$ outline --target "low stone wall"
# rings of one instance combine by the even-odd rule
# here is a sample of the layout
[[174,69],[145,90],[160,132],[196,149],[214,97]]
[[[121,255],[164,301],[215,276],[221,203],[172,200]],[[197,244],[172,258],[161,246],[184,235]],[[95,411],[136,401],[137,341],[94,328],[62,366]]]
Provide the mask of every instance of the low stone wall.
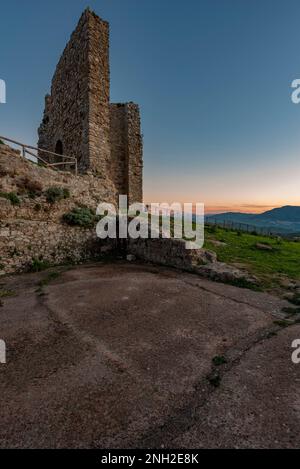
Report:
[[127,245],[128,254],[132,254],[141,259],[151,262],[164,265],[171,266],[191,271],[196,271],[201,266],[216,262],[217,261],[215,253],[204,249],[190,250],[186,249],[186,244],[184,240],[178,239],[166,239],[162,238],[154,239],[138,239],[129,239]]
[[240,286],[253,286],[257,284],[257,279],[247,272],[230,265],[217,261],[216,253],[205,249],[188,250],[185,246],[186,244],[184,240],[176,239],[148,239],[128,239],[127,246],[128,253],[135,256],[140,259],[154,263],[178,268],[184,270],[195,273],[209,279]]
[[100,259],[103,255],[113,251],[116,247],[115,241],[111,240],[101,241],[96,235],[95,228],[87,229],[50,222],[23,220],[18,220],[0,224],[0,275],[30,270],[37,260],[47,265],[54,265],[66,263],[79,263],[88,260]]

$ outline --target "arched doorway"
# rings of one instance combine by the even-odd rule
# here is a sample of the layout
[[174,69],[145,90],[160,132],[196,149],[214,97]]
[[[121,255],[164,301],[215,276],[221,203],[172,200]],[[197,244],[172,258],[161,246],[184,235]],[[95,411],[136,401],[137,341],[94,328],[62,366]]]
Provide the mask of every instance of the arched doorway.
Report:
[[55,151],[56,154],[63,155],[63,145],[61,140],[58,140],[56,144]]

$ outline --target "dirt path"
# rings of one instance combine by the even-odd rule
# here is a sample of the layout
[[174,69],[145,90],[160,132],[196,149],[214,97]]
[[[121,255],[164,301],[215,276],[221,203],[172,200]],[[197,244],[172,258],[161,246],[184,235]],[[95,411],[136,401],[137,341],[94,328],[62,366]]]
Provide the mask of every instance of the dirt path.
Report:
[[[272,296],[215,283],[169,269],[122,263],[79,267],[66,271],[50,282],[49,272],[17,276],[4,279],[2,288],[15,291],[15,295],[4,299],[0,312],[0,337],[7,343],[7,364],[0,366],[0,413],[1,417],[0,447],[174,447],[300,447],[300,366],[291,362],[291,342],[300,337],[300,324],[283,329],[272,322],[280,316],[283,302]],[[226,363],[216,366],[212,361],[214,357],[225,357]]]

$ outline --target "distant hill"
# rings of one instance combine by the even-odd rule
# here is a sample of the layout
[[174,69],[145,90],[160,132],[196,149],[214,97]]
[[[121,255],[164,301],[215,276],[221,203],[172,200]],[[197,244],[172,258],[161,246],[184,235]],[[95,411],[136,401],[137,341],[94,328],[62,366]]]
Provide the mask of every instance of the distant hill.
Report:
[[260,214],[249,214],[238,212],[228,212],[214,215],[210,215],[205,217],[207,221],[219,223],[231,223],[235,227],[239,226],[243,229],[243,225],[248,225],[259,230],[265,229],[275,234],[300,235],[300,206],[285,206],[273,209]]
[[284,207],[277,208],[270,210],[258,215],[256,215],[256,218],[261,219],[266,219],[278,221],[300,222],[300,206],[282,206]]

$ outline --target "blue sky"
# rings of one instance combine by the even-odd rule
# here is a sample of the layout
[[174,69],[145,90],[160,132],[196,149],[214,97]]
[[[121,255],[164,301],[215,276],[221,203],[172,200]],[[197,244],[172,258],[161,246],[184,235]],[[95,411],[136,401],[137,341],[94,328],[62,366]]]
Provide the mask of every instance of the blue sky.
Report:
[[88,5],[111,24],[111,101],[133,101],[140,103],[145,144],[145,197],[147,201],[170,201],[205,202],[208,208],[255,210],[288,203],[300,205],[300,106],[291,102],[291,81],[300,77],[300,2],[295,0],[97,0],[88,2],[80,0],[24,1],[1,1],[0,59],[0,78],[5,80],[7,85],[7,104],[0,106],[0,134],[31,144],[37,141],[36,131],[42,116],[45,94],[49,91],[51,78],[61,53],[84,8]]

